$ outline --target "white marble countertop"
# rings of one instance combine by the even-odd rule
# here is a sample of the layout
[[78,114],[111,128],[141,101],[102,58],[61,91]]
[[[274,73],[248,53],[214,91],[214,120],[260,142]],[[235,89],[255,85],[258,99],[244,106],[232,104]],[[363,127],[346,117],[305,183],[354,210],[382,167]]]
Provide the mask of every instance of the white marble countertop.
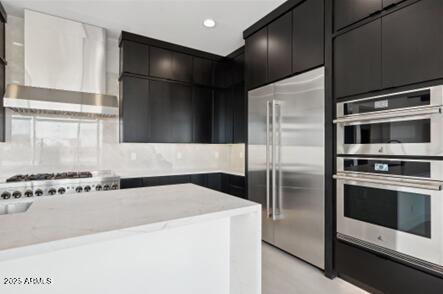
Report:
[[212,173],[223,173],[238,176],[245,176],[245,174],[241,172],[235,171],[224,170],[204,169],[205,170],[199,169],[185,169],[181,170],[167,170],[161,171],[157,170],[151,171],[127,171],[129,172],[123,171],[119,171],[115,173],[122,178],[128,178],[149,177],[171,176],[180,175],[203,174]]
[[[226,217],[260,211],[260,205],[252,202],[192,184],[174,185],[150,187],[78,194],[67,197],[42,198],[35,201],[27,212],[7,215],[0,215],[0,260],[20,256],[20,254],[33,254],[36,246],[40,245],[41,250],[54,250],[54,245],[48,246],[44,244],[52,244],[56,241],[65,241],[60,246],[75,246],[87,242],[119,237],[129,234],[162,230],[173,227]],[[16,250],[21,248],[25,248],[20,253]]]

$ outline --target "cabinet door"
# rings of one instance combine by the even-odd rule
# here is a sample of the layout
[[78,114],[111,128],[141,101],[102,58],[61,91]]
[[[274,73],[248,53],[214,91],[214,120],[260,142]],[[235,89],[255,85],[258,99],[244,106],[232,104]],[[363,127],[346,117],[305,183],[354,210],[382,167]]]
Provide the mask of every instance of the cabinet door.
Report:
[[233,139],[232,143],[245,143],[246,139],[246,104],[244,84],[240,84],[233,87]]
[[173,72],[173,52],[165,49],[154,47],[150,47],[150,76],[169,79],[174,79]]
[[381,19],[375,21],[339,36],[334,41],[334,74],[335,96],[342,97],[377,90],[381,88]]
[[382,19],[383,69],[383,85],[385,88],[403,85],[435,79],[443,77],[443,1],[439,0],[423,0],[414,4],[389,14]]
[[190,179],[191,183],[201,186],[206,187],[208,186],[208,175],[206,174],[192,174],[191,176],[190,174]]
[[367,17],[376,12],[382,10],[382,0],[334,0],[334,9],[335,29],[337,30],[360,20]]
[[193,92],[193,102],[192,100],[193,108],[193,143],[211,143],[212,137],[212,92],[213,92],[211,88],[198,87],[194,87]]
[[268,48],[267,31],[267,27],[265,27],[260,30],[256,32],[245,40],[245,49],[246,71],[246,81],[248,89],[256,87],[267,82],[267,54]]
[[291,74],[292,70],[292,12],[289,12],[272,22],[268,27],[268,81],[275,81]]
[[207,59],[195,57],[193,59],[193,81],[195,84],[211,86],[213,82],[213,61]]
[[186,54],[175,52],[174,52],[172,56],[173,58],[173,72],[172,77],[174,80],[186,82],[192,82],[193,68],[192,56]]
[[149,94],[149,81],[145,79],[132,77],[124,76],[120,82],[121,99],[120,101],[122,126],[120,138],[122,142],[150,142],[150,131],[151,127],[149,117],[149,101],[150,103]]
[[220,173],[210,173],[212,174],[208,174],[208,180],[207,187],[214,190],[218,191],[222,191],[222,174]]
[[302,72],[321,65],[324,63],[324,0],[310,0],[304,2],[293,10],[293,59],[293,72],[296,73]]
[[149,116],[151,128],[151,143],[169,143],[173,142],[171,131],[171,127],[170,127],[172,118],[171,109],[171,103],[170,99],[171,95],[171,83],[166,82],[162,81],[156,81],[152,80],[150,83],[150,102],[149,107],[150,109]]
[[147,76],[149,68],[149,54],[148,46],[140,43],[124,40],[120,48],[120,68],[121,72],[144,75]]
[[171,83],[170,102],[170,108],[171,120],[169,125],[170,133],[164,134],[164,140],[168,141],[172,140],[173,143],[192,143],[192,121],[193,123],[192,114],[192,87],[186,85],[175,83]]
[[224,89],[216,89],[214,94],[213,117],[213,125],[212,142],[220,144],[221,143],[227,143],[226,133],[227,107],[226,99],[228,90]]

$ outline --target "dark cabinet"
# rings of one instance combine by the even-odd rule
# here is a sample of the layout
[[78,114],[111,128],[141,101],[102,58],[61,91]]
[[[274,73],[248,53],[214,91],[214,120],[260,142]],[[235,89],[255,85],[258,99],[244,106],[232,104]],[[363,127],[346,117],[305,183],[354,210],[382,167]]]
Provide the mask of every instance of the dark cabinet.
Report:
[[186,82],[192,82],[192,56],[185,54],[171,51],[163,48],[151,47],[150,52],[150,75],[154,77],[169,79]]
[[246,111],[246,104],[244,84],[238,84],[233,87],[233,93],[232,95],[233,99],[231,100],[233,112],[233,134],[232,143],[245,143],[246,131],[247,127],[246,118],[247,120]]
[[207,187],[214,190],[221,191],[222,191],[222,174],[220,173],[210,173],[212,174],[208,174],[207,183]]
[[371,91],[380,89],[382,84],[381,69],[381,40],[380,36],[381,28],[381,20],[379,19],[366,25],[362,26],[347,33],[339,36],[334,41],[334,77],[335,93],[336,97],[342,97]]
[[143,75],[147,76],[149,68],[149,62],[148,58],[149,54],[149,48],[147,45],[131,41],[124,40],[120,48],[120,69],[121,73],[129,73]]
[[150,114],[149,112],[150,108],[149,82],[147,79],[125,76],[120,80],[120,104],[121,118],[125,120],[120,130],[122,135],[120,137],[123,142],[148,142],[151,140],[150,136],[151,126],[149,118]]
[[[184,85],[176,83],[171,83],[170,109],[171,119],[169,126],[169,134],[164,134],[165,140],[166,141],[177,143],[191,143],[192,139],[193,125],[192,127],[193,120],[192,97],[192,86]],[[172,142],[170,137],[172,134]]]
[[265,27],[260,30],[256,32],[245,40],[245,58],[246,78],[246,82],[248,89],[256,87],[267,82],[267,53],[268,49],[267,32],[267,27]]
[[382,25],[383,87],[386,88],[435,79],[443,77],[443,1],[439,0],[423,0],[389,14],[382,18]]
[[192,87],[172,82],[154,81],[150,81],[150,123],[152,127],[151,132],[151,142],[158,143],[187,143],[192,142]]
[[212,109],[213,91],[211,88],[201,87],[193,87],[193,98],[192,102],[193,110],[193,142],[198,143],[212,143]]
[[334,0],[334,11],[335,29],[337,30],[349,25],[360,20],[369,16],[382,10],[382,0]]
[[297,8],[293,10],[292,43],[293,41],[292,55],[292,72],[297,73],[322,65],[324,62],[324,0],[310,0],[302,3]]
[[292,70],[292,30],[292,13],[288,12],[268,25],[268,81],[275,81],[291,74]]
[[164,78],[169,79],[173,79],[173,57],[172,59],[173,52],[169,50],[164,49],[155,47],[151,47],[149,56],[150,62],[150,75],[154,77]]
[[172,79],[179,81],[187,82],[191,82],[192,81],[193,71],[193,65],[192,56],[187,54],[175,52],[173,52],[172,57],[173,58],[172,65]]
[[230,138],[232,134],[230,129],[232,126],[229,122],[229,118],[233,118],[230,114],[230,109],[228,109],[228,105],[229,89],[217,89],[215,92],[213,101],[214,105],[213,120],[213,133],[212,137],[213,139],[213,143],[228,143]]
[[213,61],[206,59],[197,57],[193,57],[193,80],[194,84],[211,86],[213,83]]

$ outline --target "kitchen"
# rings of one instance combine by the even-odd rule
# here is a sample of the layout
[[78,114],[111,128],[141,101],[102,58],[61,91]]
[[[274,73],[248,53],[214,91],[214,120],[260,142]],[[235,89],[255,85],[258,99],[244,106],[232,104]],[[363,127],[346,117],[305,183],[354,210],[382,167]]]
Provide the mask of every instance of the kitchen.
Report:
[[48,1],[4,0],[0,12],[1,115],[0,172],[0,292],[5,293],[245,293],[440,293],[443,288],[443,240],[441,196],[443,151],[441,109],[443,102],[443,3],[438,0],[388,0],[150,1]]

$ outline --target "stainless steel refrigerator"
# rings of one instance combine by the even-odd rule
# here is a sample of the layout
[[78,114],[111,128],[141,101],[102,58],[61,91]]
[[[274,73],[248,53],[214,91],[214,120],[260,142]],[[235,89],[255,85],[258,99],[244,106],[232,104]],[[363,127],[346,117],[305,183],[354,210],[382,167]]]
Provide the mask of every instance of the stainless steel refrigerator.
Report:
[[250,199],[262,204],[262,239],[320,268],[324,268],[324,98],[324,67],[313,70],[248,92],[248,195]]

